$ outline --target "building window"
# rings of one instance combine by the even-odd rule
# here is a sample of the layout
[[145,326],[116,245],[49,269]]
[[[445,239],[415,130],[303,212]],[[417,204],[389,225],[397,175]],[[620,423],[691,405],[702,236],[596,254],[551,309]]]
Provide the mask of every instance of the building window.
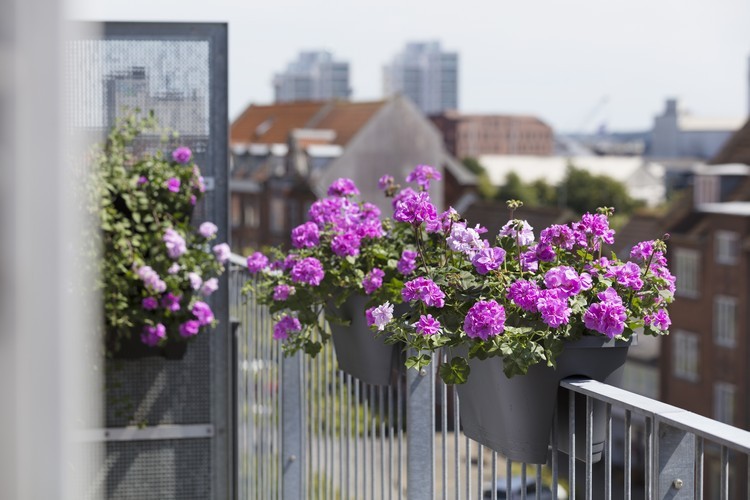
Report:
[[700,254],[697,250],[684,248],[678,248],[674,250],[675,264],[676,288],[676,294],[694,298],[699,296],[699,280]]
[[714,338],[717,345],[731,348],[735,347],[736,329],[736,299],[732,297],[720,296],[716,296],[714,300]]
[[290,220],[290,227],[293,228],[297,226],[301,223],[300,214],[300,202],[296,199],[292,198],[288,200],[288,208]]
[[697,382],[699,378],[698,353],[699,336],[695,333],[679,330],[672,335],[673,349],[673,373],[675,377],[693,382]]
[[234,228],[241,226],[241,218],[242,214],[241,207],[241,197],[238,195],[233,195],[231,198],[231,226]]
[[735,386],[732,384],[724,382],[717,382],[714,384],[713,405],[713,412],[715,420],[731,425],[733,425],[734,418],[735,398]]
[[737,233],[729,231],[716,231],[715,236],[715,258],[717,263],[721,264],[732,265],[737,263],[737,261],[739,250],[739,238]]
[[259,227],[260,221],[259,213],[257,204],[257,200],[253,199],[246,202],[244,206],[244,212],[243,216],[244,226],[250,228],[255,228]]
[[269,227],[271,232],[276,235],[284,233],[284,226],[285,208],[284,199],[278,197],[270,199],[270,214]]

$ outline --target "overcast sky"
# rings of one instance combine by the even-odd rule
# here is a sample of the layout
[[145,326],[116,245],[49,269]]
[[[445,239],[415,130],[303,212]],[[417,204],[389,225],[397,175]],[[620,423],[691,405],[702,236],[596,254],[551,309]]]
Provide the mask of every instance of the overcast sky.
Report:
[[235,118],[249,103],[267,103],[273,100],[271,80],[300,50],[323,49],[331,51],[339,59],[349,61],[354,100],[369,100],[382,98],[382,66],[409,41],[440,40],[446,50],[459,52],[459,107],[463,112],[536,114],[561,132],[592,131],[605,122],[610,130],[649,129],[654,115],[662,111],[666,97],[677,97],[694,114],[710,117],[746,117],[748,108],[748,58],[750,54],[750,0],[530,0],[452,0],[306,0],[68,0],[70,16],[77,19],[156,21],[216,21],[229,22],[229,118]]

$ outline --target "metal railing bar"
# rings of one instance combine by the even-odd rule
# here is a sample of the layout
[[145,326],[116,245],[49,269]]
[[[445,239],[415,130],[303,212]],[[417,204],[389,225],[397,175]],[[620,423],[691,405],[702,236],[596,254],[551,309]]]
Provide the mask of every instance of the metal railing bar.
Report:
[[467,437],[465,437],[466,463],[466,498],[467,500],[471,499],[471,444],[471,440]]
[[575,494],[575,452],[576,442],[575,419],[575,395],[571,392],[568,396],[568,428],[569,450],[569,456],[568,460],[569,470],[569,488],[573,497]]
[[612,496],[612,404],[606,404],[605,427],[605,446],[604,450],[605,456],[605,462],[604,466],[605,470],[604,484],[605,494],[605,500],[611,500]]
[[343,371],[339,370],[337,383],[339,396],[339,424],[338,428],[339,454],[339,462],[337,467],[339,478],[339,491],[341,496],[342,496],[349,491],[344,489],[344,476],[343,472],[344,460],[344,447],[348,445],[344,431],[344,409],[346,398],[345,394],[344,375]]
[[325,359],[324,353],[316,357],[315,369],[316,377],[316,384],[317,392],[314,396],[316,403],[317,431],[316,440],[317,454],[316,467],[317,482],[316,486],[318,494],[318,498],[323,498],[324,489],[323,491],[324,482],[322,476],[324,469],[323,465],[325,456],[324,451],[324,442],[325,430],[323,420],[324,410],[320,400],[326,397],[326,390],[321,373],[322,367],[321,357]]
[[378,414],[380,421],[380,433],[379,437],[380,447],[380,482],[381,486],[380,493],[380,498],[385,499],[385,489],[386,485],[385,480],[385,430],[384,407],[384,386],[378,386]]
[[[440,395],[441,417],[442,458],[442,480],[443,500],[448,500],[448,485],[447,440],[448,439],[447,432],[448,427],[447,424],[447,401],[448,397],[447,384],[443,383],[438,377],[438,382],[441,387]],[[447,354],[441,350],[440,359],[443,363],[447,363]]]
[[393,436],[395,428],[393,417],[393,409],[394,403],[392,386],[387,386],[388,412],[388,441],[388,496],[389,500],[392,500],[393,484]]
[[569,378],[561,381],[561,387],[579,393],[591,396],[600,401],[613,404],[618,407],[630,410],[634,413],[646,417],[658,416],[660,421],[668,424],[673,427],[704,437],[715,443],[746,454],[750,454],[750,432],[731,426],[668,404],[664,403],[612,386],[588,379],[576,378]]
[[491,489],[492,487],[491,496],[491,500],[497,500],[497,452],[493,450],[492,455],[492,460],[491,464],[492,470]]
[[696,436],[695,479],[695,500],[702,500],[703,496],[703,487],[704,465],[704,440],[701,436]]
[[[258,338],[258,343],[257,360],[259,360],[261,369],[257,370],[259,383],[255,388],[258,392],[257,396],[258,406],[256,414],[258,415],[257,419],[259,432],[258,436],[260,443],[261,457],[267,456],[266,442],[265,437],[267,434],[267,430],[263,416],[263,410],[266,406],[265,393],[265,389],[267,382],[265,376],[265,370],[262,369],[262,364],[265,360],[264,356],[265,352],[265,344],[263,337],[265,330],[265,321],[262,329],[259,333]],[[262,460],[258,460],[258,471],[261,494],[267,498],[268,492],[266,481],[264,464]]]
[[[592,470],[593,458],[593,402],[591,397],[587,396],[585,405],[586,411],[585,421],[586,425],[585,450],[586,450],[585,473],[585,496],[586,500],[592,500],[593,486],[592,484],[593,480]],[[575,455],[575,450],[572,450],[572,454]],[[575,396],[571,394],[573,400]]]
[[376,431],[375,427],[377,424],[375,417],[375,386],[370,385],[369,389],[371,401],[370,399],[370,404],[372,416],[372,427],[370,430],[370,477],[372,478],[370,482],[370,498],[375,499],[375,435]]
[[334,453],[333,444],[334,405],[335,397],[334,389],[332,381],[333,376],[332,369],[335,370],[333,363],[331,349],[326,349],[326,361],[324,367],[325,387],[326,421],[326,462],[325,475],[321,480],[325,481],[326,498],[333,498],[333,486],[335,478],[333,471],[333,457]]
[[646,418],[646,435],[645,466],[645,486],[646,490],[645,495],[647,500],[654,498],[654,465],[655,461],[654,452],[654,418]]
[[398,446],[397,450],[398,454],[398,487],[399,499],[402,499],[403,493],[403,428],[404,423],[403,410],[401,378],[400,376],[396,387],[397,409],[397,418]]
[[632,496],[632,434],[632,414],[630,410],[626,410],[625,414],[624,445],[624,498],[629,500]]
[[478,444],[477,475],[477,498],[481,499],[483,490],[483,471],[484,473],[483,461],[484,447],[482,444]]
[[527,494],[526,496],[527,490],[526,492],[527,488],[525,487],[527,478],[527,465],[526,463],[522,463],[521,468],[521,484],[523,485],[521,491],[521,500],[526,500]]
[[[354,408],[354,404],[352,404],[352,376],[347,373],[346,376],[346,396],[349,402],[346,406],[346,434],[347,438],[346,443],[346,490],[344,490],[347,495],[351,491],[352,491],[350,482],[349,481],[352,475],[351,466],[352,462],[350,452],[352,441],[356,442],[352,437],[352,408]],[[356,470],[356,452],[355,453],[355,462],[354,467]]]
[[553,500],[558,500],[558,474],[559,470],[558,459],[558,433],[557,429],[558,425],[558,418],[559,418],[557,409],[555,409],[553,416],[553,423],[551,431],[551,457],[552,479]]
[[454,467],[456,500],[460,500],[460,487],[461,483],[460,478],[460,466],[458,458],[459,450],[460,421],[459,418],[459,404],[457,391],[453,390],[454,412],[454,417],[453,421],[454,427],[454,448],[456,457]]
[[541,500],[542,482],[542,470],[543,466],[539,463],[536,467],[536,500]]
[[[370,410],[369,406],[368,387],[364,382],[360,382],[362,385],[362,392],[364,400],[363,434],[363,498],[367,498],[367,482],[368,474],[367,476],[368,458],[369,425],[369,418]],[[373,480],[372,475],[369,475],[371,481]]]
[[354,394],[356,406],[355,411],[354,432],[355,436],[354,445],[354,458],[355,462],[354,471],[354,484],[355,498],[359,495],[359,480],[360,458],[359,450],[360,432],[359,420],[360,410],[360,387],[361,383],[358,379],[354,379]]
[[506,492],[511,491],[512,485],[512,460],[506,457],[506,476],[505,480],[506,484]]
[[720,451],[720,500],[729,500],[729,449],[725,446],[721,446]]

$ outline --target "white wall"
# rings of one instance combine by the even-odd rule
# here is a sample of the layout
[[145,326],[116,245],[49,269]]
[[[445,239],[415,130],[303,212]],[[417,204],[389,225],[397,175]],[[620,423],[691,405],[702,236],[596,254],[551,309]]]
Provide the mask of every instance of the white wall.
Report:
[[83,497],[77,482],[85,468],[75,443],[74,427],[81,414],[95,407],[88,383],[94,381],[91,370],[93,361],[85,359],[83,335],[94,330],[84,321],[83,306],[91,301],[80,289],[81,272],[74,262],[78,241],[76,234],[81,222],[68,194],[74,181],[68,157],[70,141],[63,138],[62,77],[63,3],[56,0],[0,0],[0,139],[0,155],[3,181],[0,185],[0,278],[2,285],[0,347],[0,498],[17,500],[36,499],[78,499]]

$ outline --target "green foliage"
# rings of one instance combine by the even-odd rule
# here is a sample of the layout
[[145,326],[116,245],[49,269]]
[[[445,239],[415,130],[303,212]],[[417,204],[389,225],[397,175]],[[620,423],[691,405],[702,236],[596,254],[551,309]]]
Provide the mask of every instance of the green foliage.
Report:
[[441,364],[439,368],[439,373],[442,379],[448,384],[462,384],[467,381],[470,371],[467,360],[461,357],[454,357],[450,362]]
[[577,213],[582,214],[588,212],[593,213],[598,207],[607,206],[617,206],[617,213],[630,214],[640,204],[629,196],[624,185],[609,176],[601,175],[594,175],[583,169],[577,168],[573,165],[569,165],[565,177],[559,187],[559,194],[565,205]]
[[[139,336],[144,327],[162,324],[166,329],[166,337],[159,342],[160,347],[169,342],[185,341],[178,331],[180,324],[197,318],[190,312],[194,302],[205,300],[191,285],[188,273],[196,273],[203,281],[220,276],[224,269],[211,252],[210,243],[214,236],[207,238],[198,234],[191,225],[194,204],[201,198],[204,188],[199,169],[191,162],[181,165],[159,150],[153,154],[142,152],[146,145],[136,141],[142,133],[157,131],[153,114],[142,116],[136,113],[120,120],[110,133],[105,143],[93,153],[93,179],[88,208],[99,219],[102,251],[99,286],[102,295],[108,350],[118,350],[124,337]],[[168,228],[174,230],[185,239],[186,251],[178,258],[170,258],[163,237]],[[137,271],[149,266],[165,284],[163,290],[148,287]],[[163,299],[169,293],[180,297],[179,311],[164,307]],[[143,300],[150,297],[159,304],[154,310],[144,310]],[[178,179],[180,186],[176,194],[167,187],[170,180]]]
[[[407,368],[422,369],[433,359],[435,350],[457,348],[468,353],[440,365],[439,373],[447,383],[463,384],[469,375],[469,359],[503,358],[506,376],[524,375],[531,366],[542,364],[552,368],[566,343],[589,335],[626,340],[640,327],[647,335],[667,334],[663,310],[672,300],[673,279],[666,266],[664,242],[651,242],[640,248],[641,255],[627,266],[614,255],[603,256],[603,243],[612,243],[609,225],[610,208],[586,215],[572,225],[552,227],[541,239],[543,228],[532,230],[526,221],[512,218],[499,234],[482,236],[470,221],[465,222],[454,211],[438,215],[425,192],[403,191],[397,195],[392,178],[386,193],[397,197],[395,217],[381,220],[383,236],[361,238],[358,254],[341,257],[332,250],[336,240],[352,228],[346,224],[334,230],[332,221],[311,223],[319,232],[319,241],[293,250],[288,255],[273,249],[268,257],[276,263],[261,270],[259,277],[246,288],[279,319],[287,315],[299,320],[300,329],[283,334],[285,353],[303,351],[314,356],[329,337],[328,325],[341,321],[337,308],[352,296],[365,294],[362,281],[375,267],[383,272],[382,284],[370,293],[367,307],[381,306],[379,310],[369,311],[374,335],[378,325],[390,333],[387,343],[402,343],[414,354],[406,359]],[[537,193],[546,199],[553,199],[552,189],[544,183],[525,186],[517,175],[510,175],[505,191],[511,213],[523,205],[517,198]],[[311,285],[292,278],[289,268],[312,256],[319,261],[326,273],[319,284]],[[365,210],[367,205],[348,195],[335,195],[316,207],[333,206],[336,217]],[[417,254],[415,268],[402,272],[398,264],[405,250]],[[293,287],[295,292],[284,299],[274,299],[274,291],[278,286]],[[393,309],[392,319],[386,309],[400,305]]]
[[480,194],[484,199],[493,199],[497,196],[498,188],[492,184],[491,180],[490,180],[485,168],[476,158],[470,157],[465,157],[462,161],[464,166],[477,176],[477,187]]
[[511,200],[523,200],[524,203],[530,206],[534,206],[538,205],[538,200],[536,190],[530,185],[523,182],[518,174],[511,172],[506,177],[506,181],[504,185],[499,188],[496,198],[502,201]]

